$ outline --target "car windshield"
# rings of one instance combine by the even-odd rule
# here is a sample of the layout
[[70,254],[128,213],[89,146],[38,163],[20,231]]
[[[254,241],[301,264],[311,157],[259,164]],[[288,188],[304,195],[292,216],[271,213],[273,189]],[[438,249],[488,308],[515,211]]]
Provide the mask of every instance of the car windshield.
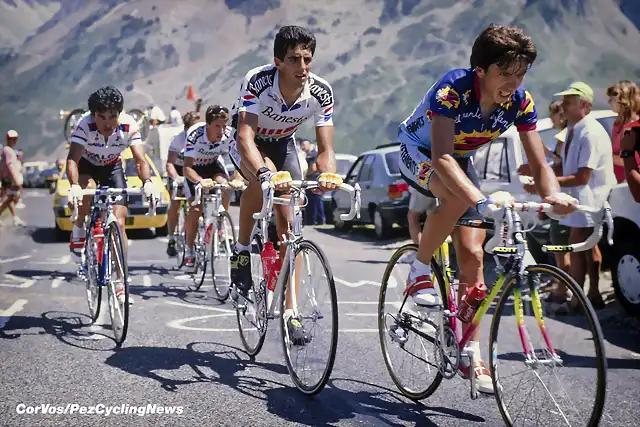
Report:
[[400,173],[399,164],[399,150],[397,151],[392,151],[385,154],[385,160],[387,164],[389,171],[391,175],[399,175]]
[[[136,163],[134,158],[130,158],[125,160],[125,176],[128,177],[136,176],[138,175],[137,170]],[[152,177],[156,176],[154,169],[150,166],[150,172]]]
[[340,175],[345,176],[348,172],[350,168],[353,163],[351,160],[343,159],[337,159],[336,173]]

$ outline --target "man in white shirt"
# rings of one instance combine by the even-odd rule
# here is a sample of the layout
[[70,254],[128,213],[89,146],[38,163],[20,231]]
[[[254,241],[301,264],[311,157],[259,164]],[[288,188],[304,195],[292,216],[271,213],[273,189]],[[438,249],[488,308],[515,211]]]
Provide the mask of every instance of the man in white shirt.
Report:
[[174,126],[179,126],[183,125],[183,122],[182,117],[179,110],[174,106],[172,106],[170,114],[170,119],[169,123]]
[[[563,109],[568,122],[568,132],[562,151],[562,176],[557,177],[560,186],[566,188],[566,192],[578,200],[580,204],[596,208],[602,207],[616,181],[613,170],[612,147],[609,135],[602,125],[590,114],[593,101],[593,90],[584,82],[574,82],[564,91],[554,94],[563,97]],[[590,251],[571,253],[570,273],[579,285],[584,286],[586,272],[589,274],[589,287],[588,296],[595,308],[605,307],[598,288],[602,256],[597,245]],[[593,231],[594,223],[589,215],[575,211],[559,223],[571,227],[569,243],[584,242]]]

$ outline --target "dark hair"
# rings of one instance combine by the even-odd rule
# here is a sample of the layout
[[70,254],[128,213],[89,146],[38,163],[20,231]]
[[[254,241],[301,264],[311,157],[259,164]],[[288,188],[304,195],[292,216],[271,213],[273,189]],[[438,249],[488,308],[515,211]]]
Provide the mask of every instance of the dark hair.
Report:
[[211,124],[215,120],[221,119],[225,121],[229,120],[229,111],[226,107],[219,105],[212,105],[207,108],[205,115],[205,120],[207,124]]
[[535,60],[537,56],[537,50],[532,39],[523,32],[520,28],[507,26],[498,26],[491,23],[476,39],[473,45],[470,60],[470,64],[472,68],[478,67],[486,71],[491,64],[496,64],[500,69],[505,70],[510,66],[519,61],[524,61],[528,70]]
[[306,49],[310,50],[312,55],[315,53],[316,43],[315,36],[308,29],[298,26],[283,26],[275,36],[274,45],[274,57],[279,59],[284,60],[286,54],[289,49],[293,49],[299,45]]
[[120,113],[123,109],[124,102],[122,93],[116,88],[112,86],[107,86],[99,89],[88,97],[88,107],[92,114],[99,112],[104,112],[115,109]]
[[200,121],[200,114],[194,111],[191,111],[184,114],[182,120],[183,118],[183,122],[185,131],[195,124],[199,121]]

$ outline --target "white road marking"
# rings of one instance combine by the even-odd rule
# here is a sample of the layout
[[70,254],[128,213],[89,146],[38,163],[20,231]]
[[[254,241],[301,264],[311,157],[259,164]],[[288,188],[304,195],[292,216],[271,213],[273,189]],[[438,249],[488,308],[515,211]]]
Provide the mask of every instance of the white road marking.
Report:
[[23,289],[31,287],[36,281],[36,279],[26,279],[14,276],[15,275],[7,274],[3,275],[8,279],[13,280],[14,280],[18,282],[23,282],[20,284],[0,283],[0,287],[10,287]]
[[4,327],[11,317],[22,310],[28,301],[29,300],[23,299],[17,299],[7,310],[0,310],[0,329]]
[[52,282],[52,288],[54,289],[58,288],[63,281],[63,279],[59,278],[54,278]]
[[377,282],[370,280],[360,280],[356,282],[350,282],[348,281],[334,276],[334,281],[345,286],[353,288],[362,287],[360,286],[369,285],[379,287],[382,285],[378,282]]
[[12,258],[4,259],[0,259],[0,264],[10,263],[11,262],[28,259],[32,258],[32,256],[30,255],[22,255],[24,256],[20,256]]
[[64,256],[53,258],[49,258],[48,260],[44,261],[30,261],[30,264],[48,264],[46,265],[53,264],[67,264],[72,262],[71,255],[64,255]]
[[159,237],[161,238],[157,238],[156,240],[161,242],[166,243],[170,240],[169,239],[165,237]]
[[143,286],[148,287],[152,286],[151,277],[148,275],[143,275]]
[[219,312],[226,313],[230,313],[235,314],[235,310],[225,309],[216,307],[208,306],[193,304],[179,302],[175,301],[171,301],[165,300],[164,303],[172,305],[180,306],[184,307],[201,309],[206,310]]
[[184,323],[218,317],[230,316],[235,315],[235,312],[231,313],[227,313],[211,315],[206,315],[187,318],[179,319],[174,320],[167,323],[167,326],[172,327],[178,329],[195,331],[218,332],[238,332],[238,328],[207,328],[201,327],[185,326]]
[[374,312],[375,313],[346,313],[343,315],[349,316],[368,317],[377,317],[378,314]]

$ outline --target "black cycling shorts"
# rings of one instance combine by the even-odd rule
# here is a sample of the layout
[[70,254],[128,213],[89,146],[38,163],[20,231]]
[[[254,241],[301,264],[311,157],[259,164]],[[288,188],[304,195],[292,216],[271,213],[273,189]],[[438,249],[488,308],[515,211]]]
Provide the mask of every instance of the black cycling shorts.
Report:
[[[78,164],[78,172],[79,176],[87,176],[94,180],[98,187],[105,186],[112,188],[127,188],[127,182],[121,161],[119,160],[110,165],[98,166],[92,164],[84,158],[81,158]],[[117,205],[127,206],[126,196],[125,197],[113,204]]]
[[[204,179],[212,179],[219,175],[223,175],[228,181],[230,179],[228,174],[224,165],[221,161],[217,161],[211,164],[202,166],[193,166],[194,171],[201,177]],[[185,177],[185,181],[187,185],[185,192],[186,197],[190,198],[195,195],[195,183],[193,183]]]

